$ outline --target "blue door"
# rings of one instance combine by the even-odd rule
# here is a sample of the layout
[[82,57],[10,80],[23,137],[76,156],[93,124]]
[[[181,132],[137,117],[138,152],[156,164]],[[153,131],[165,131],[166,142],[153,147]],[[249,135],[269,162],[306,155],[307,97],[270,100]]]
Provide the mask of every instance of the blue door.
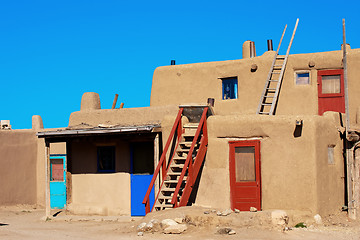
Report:
[[[153,176],[154,168],[154,141],[145,141],[143,142],[135,142],[130,144],[131,164],[131,216],[145,216],[145,206],[142,202],[144,198]],[[154,188],[153,188],[150,195],[150,207],[152,208],[154,201]]]
[[52,209],[64,209],[66,206],[66,155],[51,155],[50,158],[50,205]]
[[[153,175],[147,175],[131,174],[131,215],[134,216],[145,216],[145,206],[142,202],[145,196],[147,190],[150,184]],[[150,209],[152,209],[154,202],[154,188],[153,188],[150,194]]]

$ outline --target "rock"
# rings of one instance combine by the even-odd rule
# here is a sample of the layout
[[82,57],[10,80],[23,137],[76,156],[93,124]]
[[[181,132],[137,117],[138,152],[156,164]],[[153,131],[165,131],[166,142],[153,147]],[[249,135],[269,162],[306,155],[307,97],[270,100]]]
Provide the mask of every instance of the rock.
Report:
[[257,208],[253,207],[250,207],[250,212],[257,212],[258,211]]
[[221,214],[222,216],[226,216],[230,215],[233,211],[230,209],[226,209],[228,210],[224,210]]
[[137,227],[137,231],[144,231],[147,224],[146,222],[142,222],[144,223],[140,223]]
[[138,231],[137,236],[143,236],[144,233],[143,232],[139,232]]
[[208,211],[204,211],[204,214],[210,214],[210,212]]
[[240,213],[240,210],[238,209],[234,209],[235,214],[236,213]]
[[184,218],[176,218],[173,220],[179,224],[181,224],[184,220]]
[[219,211],[218,210],[216,214],[218,215],[216,216],[221,216],[223,214]]
[[164,233],[167,234],[179,234],[185,231],[186,229],[187,231],[187,226],[184,224],[179,224],[175,225],[171,225],[168,227],[164,229]]
[[289,220],[289,218],[286,212],[282,210],[274,210],[276,211],[272,211],[271,214],[272,223],[275,225],[287,225]]
[[218,212],[214,209],[210,211],[213,213],[215,213]]
[[232,231],[234,231],[230,228],[226,228],[228,227],[224,228],[220,228],[217,232],[217,233],[222,234],[228,234]]
[[175,221],[171,219],[165,219],[161,221],[161,226],[164,228],[168,228],[166,227],[173,226],[177,225],[179,224]]
[[154,225],[150,220],[149,224],[148,222],[145,227],[144,226],[145,231],[151,231],[153,229]]
[[322,219],[320,215],[318,214],[317,213],[314,217],[314,219],[317,225],[318,223],[319,225],[322,224]]
[[231,230],[228,234],[228,235],[232,235],[236,234],[236,231],[235,230]]

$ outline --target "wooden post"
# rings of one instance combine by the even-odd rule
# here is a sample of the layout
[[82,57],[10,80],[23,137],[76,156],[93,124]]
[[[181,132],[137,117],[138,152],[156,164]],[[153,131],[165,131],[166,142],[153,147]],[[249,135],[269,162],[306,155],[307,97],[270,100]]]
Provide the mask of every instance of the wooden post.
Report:
[[124,103],[123,102],[121,103],[119,108],[122,109],[124,107]]
[[117,103],[118,95],[119,94],[115,94],[115,96],[113,102],[112,109],[115,109],[116,103]]
[[45,205],[46,211],[46,217],[50,217],[51,216],[50,209],[51,211],[50,200],[50,143],[49,143],[45,141],[45,180],[46,181],[45,188],[45,201],[46,207]]
[[[159,151],[159,133],[157,133],[154,140],[154,169],[155,169],[159,162],[159,156],[160,158]],[[155,196],[156,196],[159,190],[159,187],[162,179],[160,179],[161,174],[158,174],[158,175],[155,182],[154,187],[154,192]]]
[[353,206],[353,178],[354,180],[353,173],[353,157],[351,153],[351,150],[348,139],[348,134],[350,130],[349,104],[348,92],[347,65],[346,39],[345,28],[345,19],[342,20],[343,26],[343,57],[344,79],[344,85],[345,103],[346,125],[346,129],[345,133],[346,137],[345,139],[346,143],[346,156],[347,174],[346,179],[347,183],[348,201],[348,214],[349,218],[354,219],[356,218],[355,214],[355,210]]

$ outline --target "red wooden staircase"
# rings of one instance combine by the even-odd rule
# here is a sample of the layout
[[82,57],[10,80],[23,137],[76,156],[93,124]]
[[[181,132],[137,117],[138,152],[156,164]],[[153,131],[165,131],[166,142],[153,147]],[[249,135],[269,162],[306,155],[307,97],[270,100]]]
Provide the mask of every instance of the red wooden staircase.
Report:
[[[208,143],[207,128],[207,124],[206,120],[208,116],[212,114],[210,106],[180,106],[178,114],[168,139],[161,157],[143,201],[147,213],[154,209],[161,210],[168,208],[173,208],[187,205],[200,170],[205,158]],[[157,179],[160,179],[159,191],[157,192],[153,209],[150,209],[150,203],[149,199],[150,193]],[[183,115],[189,119],[189,123],[183,125],[181,120]]]

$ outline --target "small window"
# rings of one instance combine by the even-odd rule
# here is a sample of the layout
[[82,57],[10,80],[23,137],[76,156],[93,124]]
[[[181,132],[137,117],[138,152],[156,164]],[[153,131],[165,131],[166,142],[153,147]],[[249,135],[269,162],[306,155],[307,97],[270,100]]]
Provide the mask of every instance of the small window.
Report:
[[334,147],[336,146],[332,145],[329,145],[328,148],[328,164],[334,164]]
[[294,74],[297,76],[295,77],[296,79],[295,78],[296,85],[306,85],[310,84],[310,73],[308,72],[299,72]]
[[97,148],[98,160],[98,172],[115,172],[115,147],[113,146],[103,146]]
[[223,100],[230,99],[237,99],[238,97],[238,92],[237,94],[238,88],[238,82],[237,78],[224,78],[226,79],[222,79],[222,98]]

